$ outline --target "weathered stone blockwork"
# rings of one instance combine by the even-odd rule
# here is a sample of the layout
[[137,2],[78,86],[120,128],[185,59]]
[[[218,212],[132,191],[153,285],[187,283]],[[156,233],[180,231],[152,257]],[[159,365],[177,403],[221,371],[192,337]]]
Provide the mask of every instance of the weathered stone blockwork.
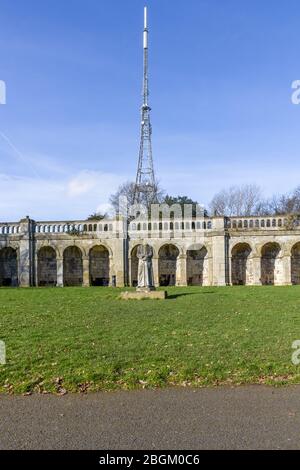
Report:
[[200,219],[155,221],[140,223],[115,220],[90,221],[37,222],[27,218],[17,223],[0,223],[0,286],[78,286],[137,285],[137,262],[136,251],[139,244],[146,242],[153,247],[153,269],[155,285],[220,285],[253,285],[272,284],[277,285],[300,284],[300,228],[296,223],[291,227],[290,222],[282,217],[268,218],[213,217]]

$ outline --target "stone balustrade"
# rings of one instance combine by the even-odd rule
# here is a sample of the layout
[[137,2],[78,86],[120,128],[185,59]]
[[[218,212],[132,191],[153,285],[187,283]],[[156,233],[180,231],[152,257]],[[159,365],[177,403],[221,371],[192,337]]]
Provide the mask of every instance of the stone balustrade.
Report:
[[231,217],[225,218],[225,228],[239,230],[281,230],[285,230],[299,228],[300,224],[300,218],[291,216],[290,217],[282,216],[273,216],[271,217]]

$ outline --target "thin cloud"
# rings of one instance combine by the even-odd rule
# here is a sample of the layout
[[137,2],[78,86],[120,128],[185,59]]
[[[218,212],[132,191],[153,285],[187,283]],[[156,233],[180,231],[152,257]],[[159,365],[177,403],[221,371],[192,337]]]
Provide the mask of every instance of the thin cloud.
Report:
[[2,138],[8,145],[13,151],[13,155],[15,155],[26,165],[30,164],[29,165],[31,166],[32,170],[36,177],[39,177],[39,175],[29,159],[17,148],[8,136],[1,131],[0,130],[0,135]]
[[13,176],[6,174],[0,174],[0,184],[2,196],[0,200],[0,212],[2,221],[17,221],[27,215],[36,220],[77,220],[84,219],[90,214],[100,209],[101,211],[106,210],[109,206],[109,195],[116,190],[118,186],[124,179],[123,176],[98,172],[91,172],[86,170],[67,178],[58,179],[21,177]]

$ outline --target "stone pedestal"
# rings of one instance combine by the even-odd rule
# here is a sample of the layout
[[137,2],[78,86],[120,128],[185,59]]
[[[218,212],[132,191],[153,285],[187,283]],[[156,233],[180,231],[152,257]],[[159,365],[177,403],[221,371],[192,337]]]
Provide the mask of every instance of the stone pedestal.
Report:
[[162,300],[167,298],[167,292],[165,291],[149,290],[148,291],[144,290],[138,290],[134,291],[126,291],[121,293],[121,299],[127,300],[131,299],[132,300],[157,299],[158,299]]

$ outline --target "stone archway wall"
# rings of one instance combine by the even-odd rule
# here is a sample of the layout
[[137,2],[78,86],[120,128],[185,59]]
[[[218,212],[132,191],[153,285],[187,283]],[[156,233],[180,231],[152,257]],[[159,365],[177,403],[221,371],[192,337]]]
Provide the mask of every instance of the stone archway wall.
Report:
[[293,246],[291,252],[291,283],[294,285],[299,285],[300,283],[300,242],[299,242]]
[[[183,233],[176,232],[176,227],[172,227],[166,234],[159,231],[159,223],[151,233],[150,243],[154,250],[153,265],[155,285],[159,286],[159,273],[161,282],[168,283],[167,277],[171,272],[173,284],[175,276],[177,286],[201,282],[201,276],[196,279],[187,266],[187,251],[201,249],[204,245],[208,251],[208,257],[204,259],[203,271],[207,270],[203,280],[205,285],[221,286],[232,283],[232,248],[238,244],[247,243],[252,249],[247,261],[247,275],[246,284],[251,285],[269,284],[284,285],[300,283],[300,250],[292,249],[300,240],[300,227],[286,228],[283,220],[274,225],[272,220],[266,221],[259,218],[254,220],[226,221],[226,230],[224,230],[224,218],[214,218],[210,227],[206,226],[199,231],[191,226],[185,228]],[[125,230],[117,233],[114,227],[126,225],[117,223],[111,227],[107,223],[107,230],[100,228],[91,232],[85,227],[85,223],[76,224],[67,222],[39,223],[25,219],[11,227],[0,223],[0,245],[2,249],[11,248],[16,252],[10,257],[2,251],[2,265],[0,269],[0,284],[27,286],[38,285],[38,253],[40,248],[50,246],[54,248],[57,256],[57,285],[64,286],[64,263],[65,271],[66,285],[80,285],[82,276],[85,287],[90,284],[89,252],[95,245],[104,245],[109,252],[110,279],[116,280],[116,286],[121,287],[128,282],[129,275],[137,270],[137,260],[130,254],[135,245],[146,241],[144,229],[131,234]],[[245,259],[236,259],[237,266],[233,270],[238,272],[236,283],[244,282]],[[159,252],[160,248],[167,245],[179,248],[179,256],[175,259]],[[74,246],[80,248],[82,256],[63,256],[64,249]],[[272,256],[272,250],[263,248],[269,244],[281,247]],[[68,270],[68,264],[72,263],[73,257],[74,267]],[[195,259],[195,264],[203,261]],[[74,227],[74,232],[68,230]],[[200,265],[197,272],[201,271]]]
[[70,246],[64,250],[63,257],[63,280],[64,286],[81,286],[83,282],[83,269],[82,252],[78,247],[74,246]]
[[108,286],[110,277],[109,258],[109,253],[106,247],[101,245],[97,245],[90,250],[89,255],[89,267],[90,281],[90,285],[95,286]]
[[205,270],[205,261],[206,263],[208,253],[206,248],[202,247],[201,249],[197,250],[187,250],[187,284],[193,286],[201,286],[204,284]]
[[12,248],[8,247],[0,250],[0,286],[7,287],[14,287],[18,286],[18,261],[17,252]]
[[162,246],[159,251],[159,259],[158,263],[159,275],[159,286],[172,286],[176,285],[177,259],[179,255],[179,251],[177,247],[171,244],[167,244]]
[[275,275],[276,261],[279,255],[280,251],[280,246],[276,243],[268,243],[262,247],[261,256],[261,281],[262,285],[275,285]]
[[47,287],[56,286],[57,282],[57,265],[56,254],[55,249],[49,246],[47,247],[43,247],[39,250],[38,255],[38,264],[37,268],[38,274],[38,286]]
[[251,252],[251,247],[245,243],[235,245],[232,250],[231,265],[231,281],[232,285],[247,285],[247,269],[248,259]]

